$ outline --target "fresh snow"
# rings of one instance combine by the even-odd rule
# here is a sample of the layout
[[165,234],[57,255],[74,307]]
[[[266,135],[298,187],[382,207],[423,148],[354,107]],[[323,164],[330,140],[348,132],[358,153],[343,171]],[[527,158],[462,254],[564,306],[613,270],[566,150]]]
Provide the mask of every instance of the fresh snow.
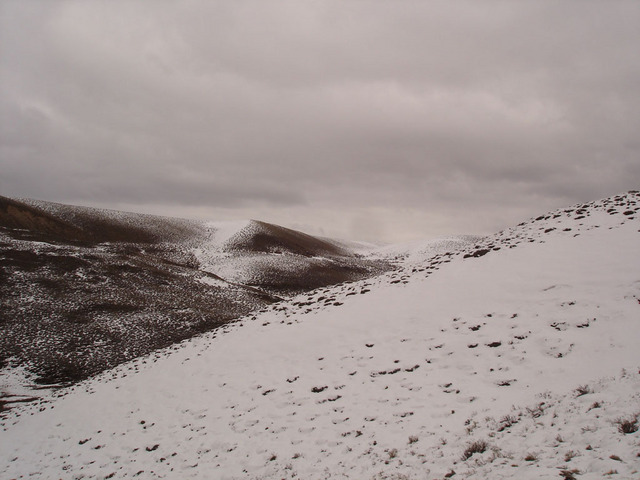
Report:
[[382,258],[393,259],[411,264],[417,264],[424,262],[438,254],[455,251],[465,247],[477,241],[481,240],[482,237],[470,236],[455,236],[424,241],[420,241],[380,246],[367,249],[361,249],[361,253],[376,258]]
[[235,220],[237,221],[208,222],[205,224],[211,236],[209,242],[209,246],[214,248],[221,249],[231,238],[240,234],[244,230],[250,226],[252,222],[249,220]]
[[221,258],[228,257],[230,253],[225,253],[224,248],[229,240],[239,235],[250,226],[251,221],[246,220],[240,221],[212,222],[204,223],[206,234],[206,239],[199,245],[192,250],[199,262],[205,266],[205,269],[217,260]]
[[253,222],[249,220],[236,220],[231,221],[205,222],[206,240],[192,250],[203,271],[211,273],[225,280],[221,281],[207,278],[202,280],[206,283],[222,286],[227,281],[241,283],[251,266],[242,264],[244,258],[233,258],[232,254],[225,250],[225,246],[233,239],[248,234]]
[[[402,269],[373,279],[314,291],[277,304],[226,327],[124,365],[61,393],[58,397],[12,410],[3,422],[0,478],[11,478],[372,479],[640,478],[640,433],[621,433],[620,422],[637,419],[640,412],[640,321],[640,251],[638,209],[610,213],[611,200],[548,215],[487,238],[454,253],[441,253],[429,258],[407,255]],[[614,201],[628,209],[636,206],[636,197],[630,194]],[[485,446],[485,451],[471,454],[472,442]]]

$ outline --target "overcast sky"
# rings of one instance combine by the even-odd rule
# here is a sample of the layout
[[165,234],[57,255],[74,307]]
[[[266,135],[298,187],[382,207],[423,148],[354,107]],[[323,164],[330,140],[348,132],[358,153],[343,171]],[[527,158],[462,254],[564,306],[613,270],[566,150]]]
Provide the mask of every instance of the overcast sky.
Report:
[[639,1],[374,1],[112,0],[106,1],[0,0],[0,195],[186,217],[221,220],[255,218],[322,235],[363,240],[400,241],[462,233],[491,233],[551,209],[640,188],[640,8]]

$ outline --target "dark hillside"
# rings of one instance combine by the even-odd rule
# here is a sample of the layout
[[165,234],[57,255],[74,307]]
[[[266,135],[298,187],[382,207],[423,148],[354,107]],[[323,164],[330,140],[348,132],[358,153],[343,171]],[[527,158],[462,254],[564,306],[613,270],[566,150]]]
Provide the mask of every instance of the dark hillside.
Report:
[[36,249],[31,241],[11,241],[6,232],[0,236],[0,296],[3,300],[3,307],[0,311],[0,364],[25,364],[38,375],[41,383],[64,383],[79,380],[133,358],[219,326],[278,299],[246,287],[228,285],[224,288],[202,282],[208,278],[225,284],[214,276],[199,271],[195,259],[183,250],[174,246],[115,243],[99,247],[38,243]]
[[[254,221],[231,238],[220,251],[211,241],[206,223],[196,221],[67,205],[33,200],[19,200],[0,197],[0,360],[0,367],[25,365],[41,384],[61,384],[78,381],[126,361],[223,325],[279,300],[283,296],[324,286],[369,277],[389,267],[381,262],[370,262],[317,238],[275,225]],[[195,250],[210,252],[212,260],[205,265]]]
[[12,236],[25,239],[48,239],[52,241],[77,242],[91,242],[91,235],[83,230],[48,213],[19,201],[0,196],[0,227],[12,231]]
[[49,238],[53,240],[72,243],[93,243],[114,242],[151,243],[170,242],[174,243],[191,242],[204,236],[201,222],[165,217],[132,213],[128,213],[85,207],[72,206],[48,202],[29,200],[16,200],[0,196],[0,226],[15,230],[16,236],[21,229],[28,238]]
[[229,251],[240,251],[270,253],[287,253],[300,255],[308,257],[315,256],[353,256],[350,252],[324,240],[293,230],[269,223],[253,220],[248,229],[229,239],[224,248]]

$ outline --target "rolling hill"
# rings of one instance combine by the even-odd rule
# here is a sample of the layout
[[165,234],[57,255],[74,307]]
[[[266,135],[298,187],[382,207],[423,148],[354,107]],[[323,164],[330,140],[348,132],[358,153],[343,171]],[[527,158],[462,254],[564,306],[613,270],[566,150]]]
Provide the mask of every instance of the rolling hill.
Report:
[[14,372],[21,366],[25,382],[46,385],[69,384],[124,362],[215,328],[295,294],[310,289],[369,277],[393,267],[381,259],[369,260],[327,242],[305,234],[262,222],[248,221],[234,226],[66,205],[33,200],[18,200],[0,197],[0,293],[4,306],[0,311],[0,366]]
[[38,402],[13,409],[4,420],[2,435],[12,440],[0,453],[0,475],[6,478],[40,478],[395,479],[525,479],[562,478],[567,479],[640,478],[640,359],[637,346],[640,338],[640,193],[628,193],[551,212],[454,250],[427,255],[401,255],[399,268],[370,279],[303,292],[218,329],[127,363]]

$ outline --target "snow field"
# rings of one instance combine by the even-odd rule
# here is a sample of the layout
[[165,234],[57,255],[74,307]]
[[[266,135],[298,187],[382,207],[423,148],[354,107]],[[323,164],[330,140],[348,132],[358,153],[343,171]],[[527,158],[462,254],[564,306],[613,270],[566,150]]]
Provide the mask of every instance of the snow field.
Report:
[[[471,259],[458,254],[442,263],[409,264],[404,272],[302,295],[217,332],[213,332],[169,350],[123,366],[79,386],[51,402],[21,410],[4,422],[1,471],[2,478],[262,478],[313,479],[336,478],[418,479],[463,478],[640,478],[640,437],[638,432],[621,433],[620,420],[634,420],[640,412],[640,361],[637,346],[640,335],[640,286],[638,225],[595,210],[580,226],[558,217],[502,233],[487,241],[501,248]],[[486,447],[462,460],[472,443]],[[539,234],[557,224],[559,233]]]

